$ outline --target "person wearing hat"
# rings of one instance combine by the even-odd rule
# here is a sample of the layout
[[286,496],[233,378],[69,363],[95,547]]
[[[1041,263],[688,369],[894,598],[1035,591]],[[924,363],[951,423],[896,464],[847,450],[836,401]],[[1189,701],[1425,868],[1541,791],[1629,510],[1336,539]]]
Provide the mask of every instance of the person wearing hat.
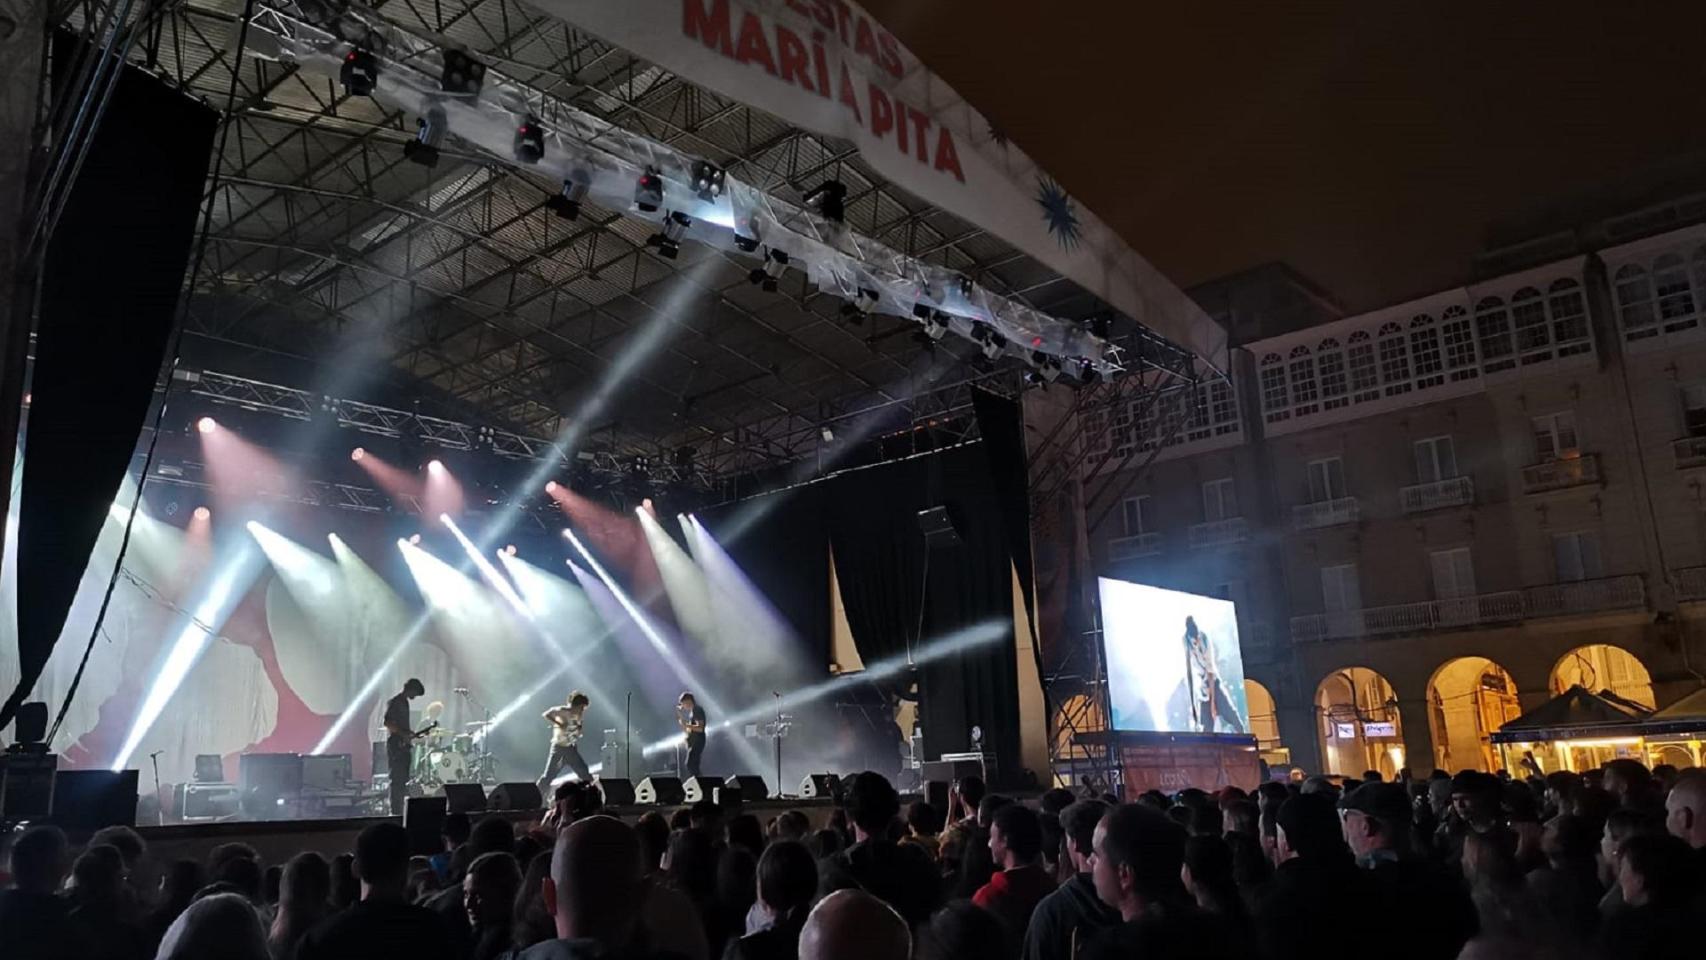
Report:
[[1470,832],[1483,833],[1499,825],[1501,784],[1497,778],[1489,774],[1464,769],[1450,779],[1450,808],[1436,832],[1436,848],[1452,865],[1460,862],[1464,836]]
[[1334,939],[1354,943],[1383,943],[1389,930],[1379,912],[1371,883],[1358,869],[1345,843],[1334,800],[1323,792],[1300,794],[1283,801],[1275,817],[1277,826],[1275,842],[1277,866],[1267,886],[1260,891],[1252,908],[1259,942],[1267,944],[1274,960],[1315,960],[1321,950],[1317,932],[1332,930]]
[[1345,842],[1369,878],[1379,914],[1400,925],[1407,934],[1393,943],[1399,957],[1427,960],[1456,957],[1466,942],[1477,932],[1477,915],[1473,902],[1456,878],[1443,867],[1416,855],[1410,842],[1412,813],[1408,793],[1401,785],[1369,782],[1355,789],[1338,804]]

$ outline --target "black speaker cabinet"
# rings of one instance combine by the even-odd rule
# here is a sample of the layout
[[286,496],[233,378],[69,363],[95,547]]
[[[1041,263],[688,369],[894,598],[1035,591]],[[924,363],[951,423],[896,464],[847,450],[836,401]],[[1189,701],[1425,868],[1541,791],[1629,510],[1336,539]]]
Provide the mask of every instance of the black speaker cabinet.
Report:
[[813,799],[833,798],[840,793],[840,780],[837,775],[829,773],[807,775],[800,784],[799,794],[802,798]]
[[39,744],[45,742],[48,728],[49,711],[46,702],[33,701],[21,704],[16,712],[14,720],[14,742],[21,744]]
[[14,822],[44,820],[51,816],[54,808],[54,793],[58,758],[56,754],[20,753],[0,755],[0,821]]
[[636,801],[636,793],[634,785],[631,780],[615,778],[601,778],[597,782],[604,806],[620,806],[633,805]]
[[56,773],[53,794],[53,823],[68,831],[92,831],[114,825],[135,826],[139,770],[130,769],[117,772],[101,770],[61,770]]
[[635,793],[635,803],[653,805],[679,805],[685,801],[686,794],[682,781],[679,777],[658,775],[645,778],[638,786]]
[[767,784],[762,777],[754,775],[734,775],[727,778],[724,783],[725,789],[735,794],[741,802],[749,802],[767,799],[769,795]]
[[958,546],[963,542],[957,528],[954,517],[947,506],[936,506],[917,512],[917,519],[929,549]]
[[452,813],[460,812],[469,813],[484,812],[487,808],[487,799],[482,785],[478,783],[446,783],[443,787],[444,795],[448,803],[448,810]]
[[951,785],[948,781],[940,780],[927,780],[924,784],[924,797],[929,804],[945,818],[948,814],[948,810]]
[[405,802],[403,825],[407,834],[411,855],[431,856],[441,851],[443,846],[442,834],[448,811],[446,798],[442,796],[408,797]]
[[488,798],[487,809],[495,811],[522,810],[537,810],[543,806],[542,796],[536,784],[529,782],[506,782],[495,787]]
[[213,754],[199,754],[195,756],[193,780],[197,783],[226,783],[224,774],[223,759],[221,755]]

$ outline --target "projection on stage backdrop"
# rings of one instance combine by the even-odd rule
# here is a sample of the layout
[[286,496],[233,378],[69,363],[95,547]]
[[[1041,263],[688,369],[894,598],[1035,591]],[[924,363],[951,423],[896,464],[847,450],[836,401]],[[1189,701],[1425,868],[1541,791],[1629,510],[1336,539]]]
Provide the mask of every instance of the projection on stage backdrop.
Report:
[[1248,711],[1234,602],[1103,577],[1099,583],[1112,727],[1119,730],[1235,734],[1249,734]]

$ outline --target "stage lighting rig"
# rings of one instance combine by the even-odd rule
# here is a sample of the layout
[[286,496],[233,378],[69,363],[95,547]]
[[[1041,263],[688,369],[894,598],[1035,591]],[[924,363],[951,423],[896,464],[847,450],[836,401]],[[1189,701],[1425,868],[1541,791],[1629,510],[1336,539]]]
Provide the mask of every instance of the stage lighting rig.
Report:
[[851,299],[841,306],[841,316],[847,321],[856,325],[863,324],[864,320],[873,312],[879,301],[879,295],[877,291],[866,288],[859,288]]
[[675,260],[679,253],[680,243],[691,222],[689,217],[679,211],[670,211],[664,218],[662,232],[648,237],[646,244],[655,248],[658,254],[666,259]]
[[536,164],[543,158],[545,150],[544,145],[544,131],[536,117],[529,115],[518,125],[514,140],[514,154],[517,161],[526,164]]
[[436,167],[440,154],[440,148],[448,125],[444,110],[435,106],[425,115],[417,118],[417,134],[415,139],[404,144],[404,156],[413,162],[429,167]]
[[779,279],[785,272],[791,258],[786,252],[768,247],[766,258],[762,265],[750,271],[748,276],[749,282],[759,286],[766,292],[775,292],[778,288]]
[[923,328],[922,332],[933,342],[941,340],[949,330],[949,325],[946,317],[923,304],[919,304],[914,307],[914,315],[920,322]]
[[571,221],[577,219],[581,212],[581,205],[589,191],[589,180],[584,171],[576,170],[571,173],[571,179],[565,180],[561,192],[553,196],[546,202],[546,206],[558,216]]
[[980,344],[983,356],[990,360],[998,359],[1002,354],[1006,345],[1006,339],[985,322],[980,320],[973,320],[971,327],[971,338]]
[[1033,369],[1026,372],[1026,378],[1028,382],[1039,383],[1053,383],[1061,375],[1062,369],[1058,360],[1037,350],[1030,357]]
[[827,180],[816,186],[802,197],[802,202],[826,219],[834,223],[843,223],[845,219],[845,201],[848,191],[846,185],[836,180]]
[[1078,378],[1082,383],[1087,385],[1096,383],[1100,379],[1100,375],[1092,361],[1087,359],[1081,359],[1079,363],[1077,374]]
[[482,88],[486,70],[486,66],[460,50],[446,49],[443,54],[443,65],[441,73],[441,86],[445,93],[477,96]]
[[663,194],[663,181],[656,168],[648,167],[636,183],[635,204],[640,211],[649,213],[656,212],[661,206]]
[[373,53],[355,46],[346,55],[340,70],[340,79],[347,95],[354,96],[370,96],[374,90],[380,70],[377,56]]
[[723,170],[708,161],[701,160],[693,163],[691,188],[694,194],[707,203],[714,203],[724,190],[725,182],[725,174]]
[[1107,313],[1103,312],[1092,315],[1084,320],[1084,326],[1091,335],[1106,340],[1110,337],[1112,321],[1112,317]]

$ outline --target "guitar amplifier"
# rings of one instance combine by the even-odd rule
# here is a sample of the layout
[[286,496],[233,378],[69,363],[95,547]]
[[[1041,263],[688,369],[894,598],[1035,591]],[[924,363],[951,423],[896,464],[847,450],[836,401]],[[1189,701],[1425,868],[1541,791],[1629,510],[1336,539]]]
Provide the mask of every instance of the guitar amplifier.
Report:
[[306,755],[302,757],[301,785],[305,788],[315,788],[323,790],[335,790],[345,788],[352,778],[352,756],[346,753],[327,755]]
[[209,822],[233,818],[238,814],[240,805],[240,792],[234,783],[190,783],[177,785],[175,798],[182,823]]

